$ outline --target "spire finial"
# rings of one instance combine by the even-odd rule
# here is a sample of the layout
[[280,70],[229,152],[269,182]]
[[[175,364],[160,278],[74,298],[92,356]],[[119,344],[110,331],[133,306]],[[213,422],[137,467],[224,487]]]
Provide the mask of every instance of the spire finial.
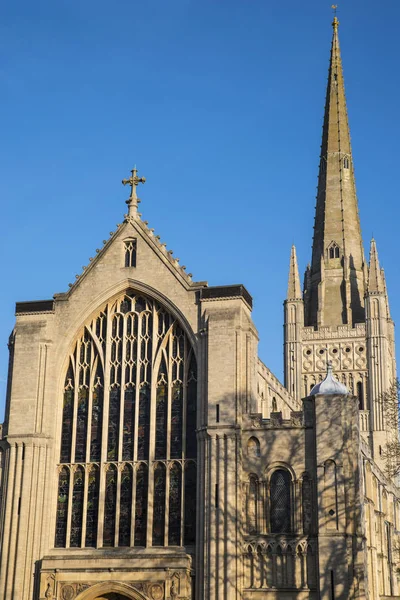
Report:
[[124,186],[128,184],[131,186],[131,193],[129,199],[125,202],[128,206],[128,213],[127,217],[136,217],[137,211],[137,207],[139,200],[137,196],[136,189],[139,183],[143,183],[147,182],[145,177],[138,178],[136,164],[131,171],[131,177],[128,179],[123,179],[122,183]]
[[337,13],[338,5],[333,4],[331,7],[333,9],[334,13],[334,17],[333,22],[332,24],[335,31],[337,31],[337,29],[339,25],[339,21],[337,17]]

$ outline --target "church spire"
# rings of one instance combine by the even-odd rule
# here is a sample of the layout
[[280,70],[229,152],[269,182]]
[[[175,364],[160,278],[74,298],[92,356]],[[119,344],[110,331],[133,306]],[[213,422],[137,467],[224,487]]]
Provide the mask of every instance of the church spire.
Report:
[[297,260],[296,249],[294,244],[291,249],[290,263],[289,270],[288,286],[287,295],[287,300],[302,299],[300,280]]
[[338,34],[339,22],[335,15],[333,22],[333,32],[322,139],[311,267],[309,286],[306,292],[308,311],[306,317],[306,325],[318,325],[336,326],[348,323],[362,322],[364,318],[364,284],[363,271],[364,257],[359,219],[345,94],[343,73]]

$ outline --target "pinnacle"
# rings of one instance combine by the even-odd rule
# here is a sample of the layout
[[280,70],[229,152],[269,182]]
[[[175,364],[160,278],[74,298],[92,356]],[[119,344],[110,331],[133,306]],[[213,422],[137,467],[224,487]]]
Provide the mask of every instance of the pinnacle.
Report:
[[287,300],[302,299],[302,295],[301,290],[299,273],[297,260],[296,249],[294,245],[292,245],[291,251],[289,271],[288,287],[287,294]]
[[369,275],[368,280],[368,292],[378,292],[385,293],[385,283],[379,263],[378,254],[375,240],[373,239],[371,240],[370,253]]

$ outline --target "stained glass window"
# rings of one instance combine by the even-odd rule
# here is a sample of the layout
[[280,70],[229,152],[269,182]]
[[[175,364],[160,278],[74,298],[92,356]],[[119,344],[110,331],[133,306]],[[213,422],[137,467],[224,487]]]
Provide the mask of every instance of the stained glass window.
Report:
[[182,421],[183,399],[183,387],[181,382],[174,382],[172,389],[171,420],[171,439],[170,458],[180,458],[182,454]]
[[63,467],[59,474],[57,505],[56,526],[55,547],[65,547],[66,543],[68,508],[69,484],[69,477],[70,473],[68,467]]
[[109,414],[108,437],[108,441],[107,456],[108,460],[116,460],[118,451],[119,414],[120,404],[120,388],[115,387],[110,390],[109,405]]
[[78,393],[78,407],[77,412],[76,435],[75,458],[75,462],[85,462],[86,456],[87,423],[88,409],[88,400],[89,392],[88,388],[82,387]]
[[181,467],[178,463],[174,463],[170,470],[169,487],[169,511],[168,534],[168,544],[180,546],[181,544],[181,518],[182,474]]
[[139,404],[138,427],[138,445],[137,456],[138,460],[148,460],[149,444],[150,418],[150,386],[146,384],[141,387],[139,394]]
[[99,371],[97,375],[95,384],[93,389],[92,398],[91,432],[90,459],[92,461],[99,461],[101,456],[102,422],[103,424],[103,388],[101,371]]
[[161,362],[157,386],[156,399],[156,429],[155,433],[156,437],[155,442],[155,459],[161,459],[166,458],[167,426],[167,396],[168,392],[167,381],[167,372],[164,357]]
[[184,519],[184,543],[190,545],[195,543],[196,515],[196,466],[194,462],[190,461],[186,467],[185,472]]
[[136,490],[135,513],[135,525],[134,546],[146,546],[147,523],[148,477],[148,471],[147,466],[143,463],[138,466],[136,477]]
[[60,463],[68,463],[71,459],[71,450],[72,430],[73,414],[74,392],[74,376],[72,366],[70,363],[65,382],[63,409],[63,416],[61,440]]
[[158,463],[154,471],[154,491],[153,514],[153,531],[152,542],[153,546],[164,546],[165,522],[165,498],[166,476],[165,467],[162,463]]
[[93,465],[90,470],[88,476],[87,508],[86,517],[86,538],[85,545],[88,547],[96,547],[97,543],[98,512],[99,492],[99,470],[97,466]]
[[130,546],[131,532],[131,522],[132,500],[132,469],[130,465],[125,465],[122,472],[121,476],[120,499],[120,508],[119,531],[119,546]]
[[289,473],[285,470],[281,469],[275,471],[272,475],[270,483],[270,517],[271,533],[286,533],[291,531],[291,479]]
[[115,535],[116,513],[116,500],[117,478],[117,471],[115,465],[109,465],[106,474],[105,500],[104,503],[104,515],[103,538],[103,546],[108,547],[115,545]]
[[123,437],[122,460],[133,460],[133,441],[135,422],[135,387],[129,387],[125,390],[124,397],[124,410],[123,433]]
[[72,511],[71,520],[70,547],[81,547],[83,513],[84,491],[84,467],[78,466],[74,474],[73,483]]
[[[68,462],[68,471],[60,471],[55,544],[59,546],[113,547],[117,543],[122,546],[146,546],[148,535],[154,545],[194,544],[196,505],[196,428],[197,372],[195,355],[186,333],[174,317],[165,308],[149,297],[127,290],[119,298],[108,301],[91,320],[84,324],[70,359],[64,385],[63,414],[60,441],[60,467]],[[160,461],[177,459],[166,475],[167,464],[158,463],[155,471],[149,461],[150,456]],[[150,477],[154,478],[152,497],[148,498]],[[67,522],[71,524],[70,539],[66,539]],[[99,525],[99,514],[104,515],[104,521]],[[170,521],[166,527],[167,508]],[[69,468],[74,473],[69,481]]]

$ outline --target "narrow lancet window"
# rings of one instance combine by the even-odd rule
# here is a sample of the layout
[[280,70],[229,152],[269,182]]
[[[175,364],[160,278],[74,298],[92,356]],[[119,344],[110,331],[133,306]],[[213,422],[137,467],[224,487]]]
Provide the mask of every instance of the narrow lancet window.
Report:
[[127,240],[124,242],[125,260],[125,267],[136,267],[137,244],[136,239],[131,239],[133,240]]
[[270,485],[270,517],[271,533],[288,533],[291,529],[291,479],[289,474],[286,470],[280,469],[274,472],[271,478]]

